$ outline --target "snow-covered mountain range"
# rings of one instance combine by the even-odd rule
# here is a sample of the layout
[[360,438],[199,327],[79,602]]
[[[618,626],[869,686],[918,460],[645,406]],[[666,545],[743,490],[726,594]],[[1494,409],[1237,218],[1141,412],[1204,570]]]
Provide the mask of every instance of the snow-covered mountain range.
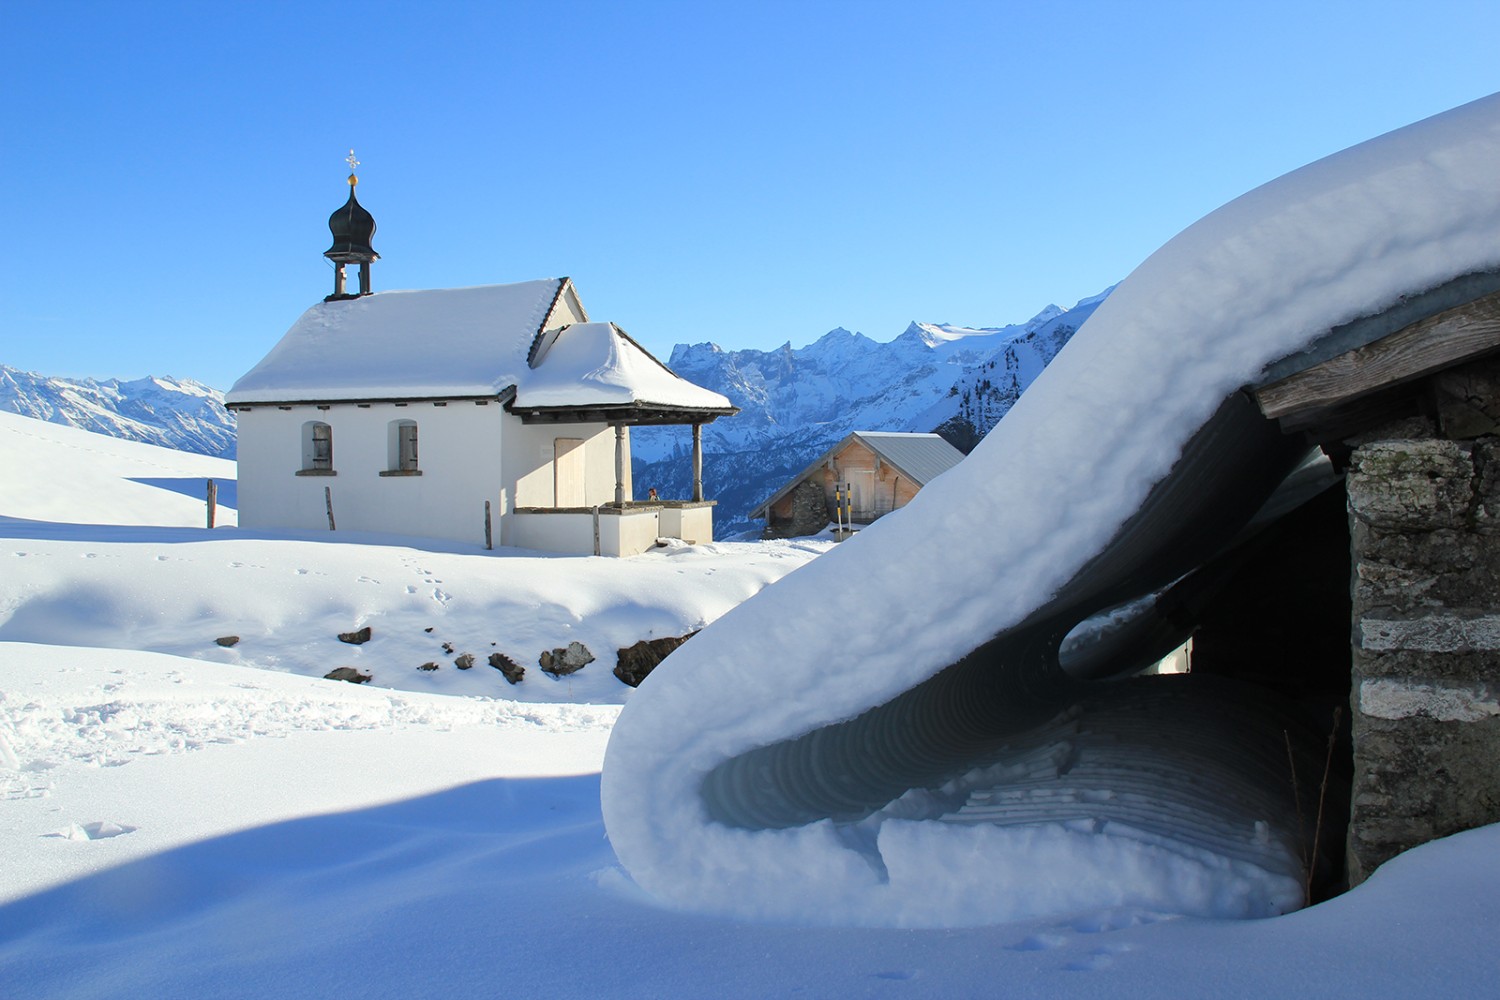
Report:
[[[966,452],[988,432],[1105,297],[1110,289],[1066,309],[1051,304],[1026,322],[997,328],[974,328],[915,322],[893,340],[882,343],[839,327],[804,348],[727,351],[712,342],[675,347],[668,365],[682,377],[726,395],[742,412],[704,427],[704,475],[707,492],[718,501],[715,530],[724,537],[759,525],[747,513],[834,443],[853,430],[940,432]],[[664,497],[691,495],[690,436],[683,427],[637,428],[632,433],[633,475],[638,493],[654,485]]]
[[0,365],[0,410],[129,440],[217,457],[234,458],[236,443],[234,419],[223,406],[223,393],[195,381],[162,376],[126,381],[49,377]]
[[[1107,294],[1109,290],[1064,309],[1051,304],[1023,323],[989,329],[914,322],[896,338],[885,343],[839,328],[804,347],[730,351],[712,343],[676,346],[668,365],[682,377],[726,395],[742,412],[704,427],[705,479],[708,494],[718,501],[716,532],[724,538],[759,526],[747,514],[831,445],[853,430],[939,431],[966,452],[998,421]],[[223,406],[223,392],[190,380],[152,377],[130,381],[56,378],[0,366],[0,409],[130,440],[225,458],[235,457],[234,418]],[[683,427],[641,427],[632,432],[633,480],[640,495],[650,486],[669,498],[691,496],[690,433]]]

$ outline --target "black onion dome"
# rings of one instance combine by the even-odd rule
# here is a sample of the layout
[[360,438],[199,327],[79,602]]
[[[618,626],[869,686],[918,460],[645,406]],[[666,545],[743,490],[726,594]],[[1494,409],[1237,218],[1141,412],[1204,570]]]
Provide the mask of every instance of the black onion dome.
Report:
[[323,255],[336,262],[347,263],[351,262],[366,263],[380,258],[370,245],[377,226],[372,215],[358,203],[355,193],[355,180],[351,175],[349,197],[347,202],[330,216],[328,224],[333,238],[333,244]]

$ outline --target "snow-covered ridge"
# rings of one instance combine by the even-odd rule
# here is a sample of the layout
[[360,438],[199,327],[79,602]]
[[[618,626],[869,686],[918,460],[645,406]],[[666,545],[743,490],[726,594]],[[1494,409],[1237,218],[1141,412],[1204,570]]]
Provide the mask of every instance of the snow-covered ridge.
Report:
[[1054,304],[1050,304],[1025,323],[1001,328],[975,328],[943,324],[913,322],[906,333],[917,335],[927,346],[937,349],[946,345],[975,338],[1014,337],[1031,332],[1060,316],[1067,311]]
[[235,453],[235,421],[224,407],[223,393],[193,380],[156,376],[127,381],[51,377],[0,365],[0,410],[122,438],[206,455],[233,458]]

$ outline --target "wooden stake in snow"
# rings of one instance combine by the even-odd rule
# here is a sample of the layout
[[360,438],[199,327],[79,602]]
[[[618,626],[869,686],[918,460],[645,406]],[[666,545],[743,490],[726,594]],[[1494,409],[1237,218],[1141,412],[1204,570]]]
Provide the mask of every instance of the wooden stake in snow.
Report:
[[207,513],[206,518],[208,530],[215,528],[217,496],[217,489],[215,481],[210,477],[207,481],[206,500],[206,507]]
[[484,506],[484,526],[485,546],[486,550],[492,550],[492,533],[491,502],[485,499]]
[[325,503],[330,531],[335,530],[335,522],[331,499],[331,487],[325,486]]

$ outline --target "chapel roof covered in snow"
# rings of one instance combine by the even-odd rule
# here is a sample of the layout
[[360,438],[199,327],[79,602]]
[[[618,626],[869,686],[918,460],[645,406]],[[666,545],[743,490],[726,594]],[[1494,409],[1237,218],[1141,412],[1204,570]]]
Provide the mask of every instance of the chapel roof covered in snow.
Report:
[[454,398],[504,398],[513,394],[534,408],[664,408],[718,415],[736,411],[728,399],[679,378],[612,323],[591,323],[568,277],[464,288],[387,292],[314,304],[299,318],[272,350],[225,395],[228,405]]

